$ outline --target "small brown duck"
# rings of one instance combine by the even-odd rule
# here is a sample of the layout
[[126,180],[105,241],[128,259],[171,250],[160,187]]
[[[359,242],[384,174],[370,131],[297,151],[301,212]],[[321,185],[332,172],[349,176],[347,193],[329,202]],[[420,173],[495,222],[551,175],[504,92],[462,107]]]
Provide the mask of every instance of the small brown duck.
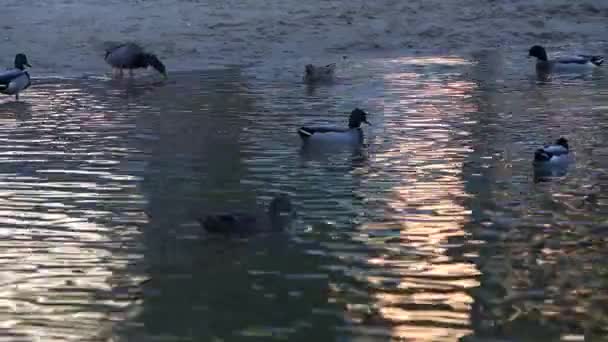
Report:
[[320,82],[328,82],[333,81],[335,74],[336,64],[332,63],[325,66],[316,66],[309,64],[305,66],[305,73],[303,77],[303,81],[310,84]]

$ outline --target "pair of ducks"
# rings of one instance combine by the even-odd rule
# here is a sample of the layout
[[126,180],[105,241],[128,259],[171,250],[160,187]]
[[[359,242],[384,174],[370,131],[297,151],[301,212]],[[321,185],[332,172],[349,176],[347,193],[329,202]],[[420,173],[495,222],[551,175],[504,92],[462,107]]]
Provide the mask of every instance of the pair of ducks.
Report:
[[[257,214],[237,213],[228,213],[208,216],[203,218],[199,218],[199,222],[205,231],[211,234],[227,236],[239,236],[244,237],[261,233],[274,233],[284,231],[290,227],[292,221],[295,217],[295,211],[291,203],[289,196],[285,194],[278,194],[270,203],[266,212]],[[562,137],[557,140],[555,144],[545,146],[536,150],[534,156],[534,164],[536,168],[541,168],[541,171],[546,171],[547,166],[550,169],[555,166],[566,166],[570,159],[568,140]],[[364,112],[359,109],[355,109],[351,115],[351,122],[356,122],[361,120],[361,116]],[[300,134],[305,136],[304,139],[309,139],[309,128],[302,128]]]
[[[141,47],[134,43],[123,43],[115,46],[107,50],[104,59],[112,67],[114,71],[118,70],[121,76],[124,69],[129,70],[131,75],[134,69],[146,68],[151,67],[158,71],[165,79],[167,75],[166,69],[163,63],[154,54],[147,52]],[[14,68],[0,73],[0,93],[11,95],[15,95],[17,101],[19,98],[19,93],[31,86],[31,79],[29,73],[25,70],[25,66],[31,68],[26,55],[22,53],[18,53],[15,57],[14,64]]]

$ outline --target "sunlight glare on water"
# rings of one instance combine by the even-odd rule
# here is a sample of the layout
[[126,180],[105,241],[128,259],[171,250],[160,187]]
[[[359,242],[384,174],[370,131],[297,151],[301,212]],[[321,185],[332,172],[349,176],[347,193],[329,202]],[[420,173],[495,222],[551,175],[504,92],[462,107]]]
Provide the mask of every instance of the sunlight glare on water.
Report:
[[[164,84],[145,76],[130,80],[99,78],[38,79],[18,103],[5,97],[0,104],[0,206],[0,321],[1,341],[93,341],[146,341],[281,340],[356,341],[411,340],[415,341],[498,340],[537,341],[539,336],[559,340],[601,335],[605,326],[606,289],[605,272],[596,263],[607,255],[602,247],[608,210],[606,137],[608,96],[603,74],[541,80],[509,63],[512,57],[481,53],[473,58],[429,56],[344,61],[335,84],[310,87],[301,84],[301,68],[281,65],[176,73]],[[288,233],[234,240],[207,236],[195,221],[211,212],[263,210],[275,193],[291,194],[298,212],[295,228]],[[351,109],[364,108],[372,125],[364,127],[365,148],[325,153],[303,150],[296,131],[299,126],[322,124],[346,126]],[[530,161],[534,149],[563,135],[568,137],[577,159],[565,176],[547,180],[535,174]]]

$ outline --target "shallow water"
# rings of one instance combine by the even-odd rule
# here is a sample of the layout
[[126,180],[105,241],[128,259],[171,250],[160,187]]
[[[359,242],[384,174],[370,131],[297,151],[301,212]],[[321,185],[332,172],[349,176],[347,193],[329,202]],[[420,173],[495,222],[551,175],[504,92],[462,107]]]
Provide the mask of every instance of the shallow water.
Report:
[[[520,341],[577,340],[606,334],[608,284],[604,265],[608,207],[607,80],[602,73],[542,80],[508,62],[512,57],[481,53],[472,60],[457,57],[401,58],[343,62],[337,84],[309,88],[300,83],[299,67],[282,66],[176,73],[164,84],[146,76],[130,81],[101,78],[39,79],[18,104],[4,97],[0,107],[0,283],[0,341],[91,341],[267,341],[271,340],[370,341],[396,339],[419,341],[494,340]],[[198,216],[218,210],[262,208],[279,191],[291,194],[298,210],[296,226],[287,234],[232,240],[204,236],[194,221]],[[365,128],[367,143],[363,151],[330,154],[302,153],[296,127],[313,123],[346,124],[347,115],[355,106],[367,110],[373,126]],[[568,136],[577,161],[564,176],[550,179],[536,177],[530,161],[535,148],[562,135]]]

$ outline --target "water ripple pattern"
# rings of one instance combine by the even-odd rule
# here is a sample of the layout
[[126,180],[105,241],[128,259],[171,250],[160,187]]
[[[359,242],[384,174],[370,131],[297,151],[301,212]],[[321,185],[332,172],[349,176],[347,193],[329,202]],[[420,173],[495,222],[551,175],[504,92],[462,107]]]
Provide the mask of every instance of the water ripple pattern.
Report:
[[[261,340],[376,341],[583,340],[605,335],[607,286],[603,266],[607,207],[608,164],[605,78],[602,74],[541,78],[511,62],[515,57],[482,52],[471,57],[447,56],[340,60],[335,84],[309,87],[301,83],[302,65],[280,64],[172,74],[168,82],[158,83],[149,75],[126,81],[100,78],[38,80],[19,104],[4,97],[0,105],[0,301],[0,340],[89,341],[240,341]],[[290,193],[298,214],[292,231],[232,240],[205,234],[195,222],[206,214],[221,211],[263,211],[275,194]],[[372,126],[364,126],[364,148],[325,152],[302,149],[297,127],[322,123],[346,127],[349,112],[357,106],[367,111]],[[576,161],[564,175],[550,179],[537,175],[530,161],[535,148],[562,135],[569,138]]]

